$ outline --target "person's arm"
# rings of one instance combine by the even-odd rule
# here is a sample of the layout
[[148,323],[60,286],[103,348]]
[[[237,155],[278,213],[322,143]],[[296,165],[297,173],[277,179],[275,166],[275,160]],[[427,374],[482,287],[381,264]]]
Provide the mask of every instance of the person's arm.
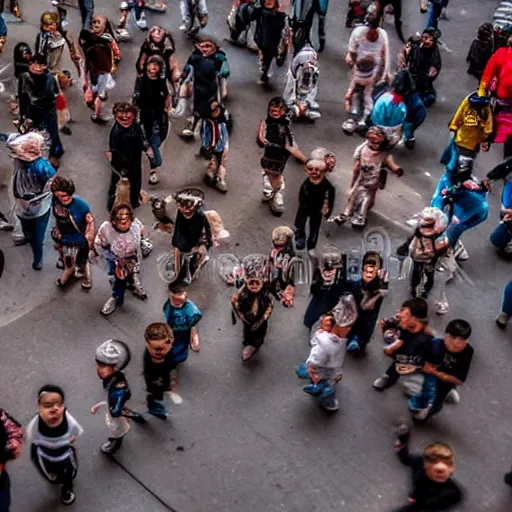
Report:
[[[352,171],[352,178],[350,187],[353,188],[355,184],[356,183],[360,173],[360,159],[359,157],[355,157],[354,159]],[[356,149],[356,155],[357,153],[358,149],[357,151]],[[358,154],[360,155],[360,151]]]
[[503,162],[499,164],[490,171],[488,172],[486,177],[490,180],[496,180],[505,179],[512,171],[512,159],[508,159]]
[[498,65],[502,63],[500,63],[500,58],[502,54],[507,50],[504,49],[498,49],[491,57],[486,66],[482,75],[478,91],[479,96],[486,96],[489,88],[493,79],[497,75]]
[[72,443],[80,436],[84,433],[84,429],[83,428],[70,413],[66,411],[66,415],[69,427],[72,434],[72,436],[71,443]]
[[387,346],[383,349],[384,353],[389,357],[393,356],[394,353],[403,346],[404,342],[403,340],[399,339],[396,340],[396,341]]
[[133,103],[140,109],[141,103],[141,91],[142,79],[139,75],[135,80],[134,90],[132,98]]
[[462,385],[464,381],[462,381],[456,377],[443,372],[438,371],[436,367],[430,363],[426,362],[424,366],[423,371],[425,373],[433,376],[443,381],[456,386]]
[[257,330],[264,322],[268,320],[272,312],[274,303],[272,298],[270,296],[269,298],[269,302],[262,317],[257,322],[252,325],[252,330]]
[[94,219],[91,213],[89,212],[88,212],[85,217],[86,226],[85,227],[85,231],[84,235],[91,250],[94,248],[94,242],[95,226]]
[[233,296],[231,300],[231,302],[233,310],[237,316],[244,324],[249,325],[251,325],[249,321],[242,312],[241,309],[239,301],[240,297],[241,294],[245,287],[245,285],[239,289]]
[[266,125],[264,120],[261,120],[258,129],[257,139],[257,143],[259,147],[264,148],[267,144],[268,143],[266,139],[265,132],[266,134]]
[[329,182],[328,181],[327,194],[327,210],[324,214],[324,218],[329,218],[331,216],[333,209],[335,201],[335,196],[336,192],[334,186]]
[[464,122],[464,117],[468,109],[469,102],[466,97],[461,103],[458,108],[455,114],[450,122],[448,127],[451,132],[456,132]]
[[206,247],[209,248],[213,246],[213,238],[212,229],[207,217],[203,214],[201,214],[204,218],[204,232],[206,240]]
[[291,127],[289,123],[287,123],[287,128],[285,147],[288,152],[295,158],[303,163],[306,163],[308,159],[300,149],[296,143]]
[[145,44],[143,44],[140,49],[139,55],[136,62],[136,71],[139,77],[143,75],[145,63],[147,59],[147,54],[145,50]]
[[349,39],[348,48],[348,52],[345,59],[346,64],[352,67],[354,64],[357,57],[357,53],[359,46],[360,34],[360,30],[356,27],[352,32]]
[[131,393],[128,387],[127,381],[123,379],[113,384],[113,389],[110,390],[108,396],[108,403],[109,411],[112,417],[116,418],[122,416],[123,411],[125,406],[131,395]]

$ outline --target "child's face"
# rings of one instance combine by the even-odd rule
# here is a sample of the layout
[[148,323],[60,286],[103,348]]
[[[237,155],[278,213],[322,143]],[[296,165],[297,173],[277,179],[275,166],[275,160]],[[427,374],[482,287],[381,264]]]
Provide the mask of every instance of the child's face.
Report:
[[397,313],[398,322],[398,326],[403,329],[407,329],[409,325],[413,318],[411,314],[411,312],[409,308],[401,308],[398,314]]
[[269,108],[268,112],[271,118],[278,119],[285,115],[285,111],[284,107],[280,106],[274,106]]
[[320,161],[310,161],[306,166],[305,170],[310,182],[315,185],[321,183],[324,177],[326,169],[325,163]]
[[444,343],[448,351],[454,353],[459,353],[463,351],[466,347],[468,343],[467,339],[457,336],[453,336],[446,333],[444,336]]
[[195,206],[193,202],[189,202],[191,203],[183,203],[177,206],[179,210],[185,218],[189,219],[193,217],[195,212]]
[[196,46],[204,57],[208,57],[212,55],[216,50],[216,46],[213,42],[209,41],[205,41],[197,44]]
[[174,338],[166,338],[158,340],[153,340],[146,342],[147,349],[150,354],[153,361],[158,363],[164,361],[165,357],[173,347]]
[[334,325],[334,320],[332,316],[328,315],[324,315],[322,318],[320,326],[321,329],[327,332],[332,332]]
[[47,23],[49,24],[44,24],[42,25],[42,29],[47,32],[54,32],[57,30],[57,26],[56,23]]
[[433,46],[435,41],[433,36],[427,33],[424,33],[421,38],[421,46],[426,47],[424,48],[429,48]]
[[163,40],[165,33],[164,29],[158,26],[153,26],[155,27],[152,27],[149,34],[152,41],[158,44],[159,43]]
[[263,279],[251,278],[247,280],[247,288],[253,293],[259,293],[261,290],[263,286]]
[[115,367],[98,362],[96,362],[97,369],[97,373],[100,379],[104,380],[105,379],[106,379],[115,373]]
[[132,216],[129,210],[125,209],[121,209],[117,212],[114,223],[118,231],[124,232],[128,231],[131,227],[132,223]]
[[135,117],[134,113],[131,111],[118,111],[115,115],[116,122],[122,126],[124,128],[128,128],[133,124]]
[[180,307],[184,304],[187,299],[187,292],[185,291],[181,291],[183,292],[179,292],[175,293],[171,292],[169,294],[169,299],[172,305],[176,307]]
[[436,231],[435,229],[435,225],[431,225],[429,226],[422,226],[419,228],[419,232],[424,236],[428,236],[427,237],[434,235]]
[[365,265],[363,269],[362,278],[365,283],[367,283],[371,281],[377,277],[377,269],[378,268],[373,265]]
[[39,400],[39,415],[45,424],[52,428],[59,426],[63,420],[65,408],[61,394],[50,392],[48,393],[44,393]]
[[428,478],[433,481],[437,483],[443,483],[447,481],[452,475],[454,470],[454,466],[451,461],[447,461],[443,459],[438,459],[440,460],[429,462],[431,461],[426,461],[424,467]]
[[147,65],[147,74],[150,79],[157,79],[160,74],[160,67],[156,62],[152,62]]

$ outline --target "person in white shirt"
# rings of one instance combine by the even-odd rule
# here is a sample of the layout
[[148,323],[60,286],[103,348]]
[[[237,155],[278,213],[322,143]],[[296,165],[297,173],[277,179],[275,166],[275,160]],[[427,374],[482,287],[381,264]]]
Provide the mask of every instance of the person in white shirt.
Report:
[[343,295],[333,310],[322,317],[320,327],[310,340],[311,350],[308,359],[297,368],[297,375],[301,378],[309,378],[312,383],[302,388],[306,393],[319,398],[321,407],[329,411],[335,411],[339,409],[339,402],[336,396],[335,385],[342,379],[342,370],[346,349],[347,337],[358,316],[356,303],[353,295]]

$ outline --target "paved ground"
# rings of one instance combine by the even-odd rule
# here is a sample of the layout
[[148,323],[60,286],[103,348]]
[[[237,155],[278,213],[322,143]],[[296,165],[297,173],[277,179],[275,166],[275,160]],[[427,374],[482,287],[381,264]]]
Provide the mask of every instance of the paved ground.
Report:
[[[288,312],[277,306],[264,350],[247,366],[240,363],[240,326],[230,326],[229,290],[212,273],[206,274],[189,292],[204,312],[201,353],[191,355],[182,372],[183,405],[172,408],[172,421],[165,424],[153,418],[145,428],[134,426],[118,459],[173,509],[181,512],[224,511],[385,511],[405,501],[408,479],[395,459],[391,447],[393,422],[405,413],[406,404],[396,389],[377,395],[370,383],[386,366],[379,339],[371,343],[366,360],[347,359],[345,377],[340,386],[341,410],[336,416],[325,416],[303,392],[292,370],[307,354],[307,337],[301,321],[307,298],[307,285],[300,288],[296,307]],[[155,252],[143,266],[143,279],[151,295],[146,305],[128,296],[124,307],[106,320],[97,313],[110,291],[102,269],[95,269],[93,291],[84,295],[76,285],[63,292],[53,286],[58,274],[53,264],[56,255],[47,243],[45,269],[36,275],[30,268],[30,249],[12,247],[9,235],[0,236],[0,245],[8,258],[0,294],[0,381],[3,391],[1,405],[26,424],[35,411],[35,391],[48,380],[65,387],[69,409],[86,429],[78,445],[81,462],[75,511],[158,511],[166,509],[121,469],[98,452],[106,433],[103,418],[90,416],[88,408],[102,396],[93,361],[94,348],[107,337],[119,337],[129,342],[135,357],[127,373],[134,392],[132,407],[142,409],[144,401],[140,362],[144,325],[160,319],[166,288],[156,275],[155,260],[170,244],[163,235],[155,235]],[[512,378],[510,334],[498,332],[493,323],[509,273],[506,262],[496,258],[487,238],[497,219],[499,190],[492,193],[489,221],[464,238],[472,259],[463,268],[473,282],[460,282],[448,290],[452,308],[446,318],[432,320],[440,331],[448,319],[463,315],[474,325],[475,364],[459,405],[449,407],[433,422],[413,434],[415,447],[437,439],[451,443],[457,454],[457,475],[469,493],[464,510],[504,512],[512,506],[510,491],[502,483],[502,475],[512,462],[508,384]],[[489,19],[496,2],[452,0],[448,13],[450,20],[441,22],[442,37],[453,53],[443,53],[444,67],[437,84],[440,100],[430,111],[414,152],[399,151],[396,158],[407,171],[403,179],[390,178],[387,190],[380,193],[371,224],[385,226],[395,246],[403,235],[404,219],[426,204],[442,169],[436,162],[448,138],[446,125],[457,104],[477,83],[465,73],[464,58],[478,23]],[[229,106],[236,120],[229,163],[229,192],[226,197],[208,190],[207,205],[220,211],[233,239],[224,249],[239,255],[267,251],[271,229],[280,223],[260,204],[259,151],[254,143],[257,126],[270,96],[256,86],[256,58],[242,50],[226,47],[232,70]],[[344,205],[353,149],[361,140],[343,136],[340,126],[348,73],[343,63],[349,33],[343,27],[345,2],[332,2],[328,23],[328,45],[321,57],[320,103],[324,117],[314,125],[296,125],[296,138],[306,153],[319,144],[335,150],[340,164],[333,180],[338,188],[337,209]],[[66,152],[60,172],[75,179],[78,192],[89,201],[99,223],[106,218],[105,195],[110,172],[102,155],[109,128],[92,126],[77,87],[69,95],[75,121],[72,137],[64,137]],[[11,466],[15,512],[61,511],[56,491],[41,480],[25,455]],[[172,132],[164,149],[165,172],[158,190],[166,194],[183,184],[201,184],[204,163],[194,157],[198,144],[185,144]],[[26,24],[10,27],[9,42],[1,62],[7,62],[17,41],[33,42],[43,2],[24,1]],[[130,97],[134,79],[134,63],[143,34],[137,33],[135,43],[122,46],[124,54],[112,99]],[[182,63],[190,50],[190,43],[178,32],[179,18],[177,0],[172,0],[168,14],[150,16],[173,32]],[[286,211],[282,223],[293,223],[297,192],[304,172],[292,162],[287,169]],[[229,9],[229,0],[209,1],[211,20],[207,31],[220,39],[226,36],[225,18]],[[360,242],[351,229],[323,226],[323,241],[347,250]],[[425,22],[415,2],[405,2],[405,33],[419,30]],[[406,284],[395,280],[383,312],[390,315],[406,296]],[[478,161],[481,174],[500,160],[499,147]],[[116,1],[97,2],[97,10],[117,19]],[[0,181],[6,182],[11,167],[4,150],[0,156]],[[5,109],[0,115],[0,129],[9,130],[10,121]],[[276,94],[283,90],[283,70],[274,79]],[[148,206],[137,213],[148,225],[152,224]],[[393,30],[389,29],[393,54],[400,48]],[[0,206],[7,211],[6,189],[0,190]],[[79,27],[78,12],[71,10],[71,27]]]

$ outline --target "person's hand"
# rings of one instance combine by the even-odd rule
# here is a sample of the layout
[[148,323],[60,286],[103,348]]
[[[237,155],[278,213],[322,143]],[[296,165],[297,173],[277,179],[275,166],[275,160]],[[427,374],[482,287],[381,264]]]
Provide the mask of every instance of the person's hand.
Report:
[[345,58],[345,62],[348,66],[352,67],[354,64],[354,59],[352,57],[351,53],[347,53],[346,57]]
[[434,67],[430,67],[428,74],[429,77],[432,78],[436,77],[438,73],[437,69]]
[[491,183],[489,179],[487,178],[485,178],[482,182],[482,184],[487,191],[490,192],[492,189]]
[[488,142],[484,142],[480,144],[480,147],[483,152],[488,152],[490,149],[490,143]]
[[149,159],[153,159],[154,157],[154,153],[152,148],[150,147],[149,146],[146,152],[146,154]]
[[70,444],[72,444],[77,440],[77,436],[72,436],[69,441]]
[[91,414],[96,414],[99,408],[99,406],[97,405],[95,405],[91,407]]
[[441,191],[441,196],[445,197],[445,195],[446,197],[448,193],[448,189],[447,188],[443,188]]
[[410,497],[408,499],[408,503],[411,504],[417,503],[416,502],[416,500],[414,498]]
[[108,161],[111,162],[112,160],[112,152],[108,151],[104,153],[106,154],[105,155]]
[[12,448],[12,450],[13,458],[17,458],[21,455],[22,451],[22,445],[18,443]]
[[384,330],[385,326],[385,319],[380,319],[379,322],[379,326],[381,330]]
[[437,372],[437,368],[432,364],[428,362],[424,364],[424,372],[429,374],[433,375]]

